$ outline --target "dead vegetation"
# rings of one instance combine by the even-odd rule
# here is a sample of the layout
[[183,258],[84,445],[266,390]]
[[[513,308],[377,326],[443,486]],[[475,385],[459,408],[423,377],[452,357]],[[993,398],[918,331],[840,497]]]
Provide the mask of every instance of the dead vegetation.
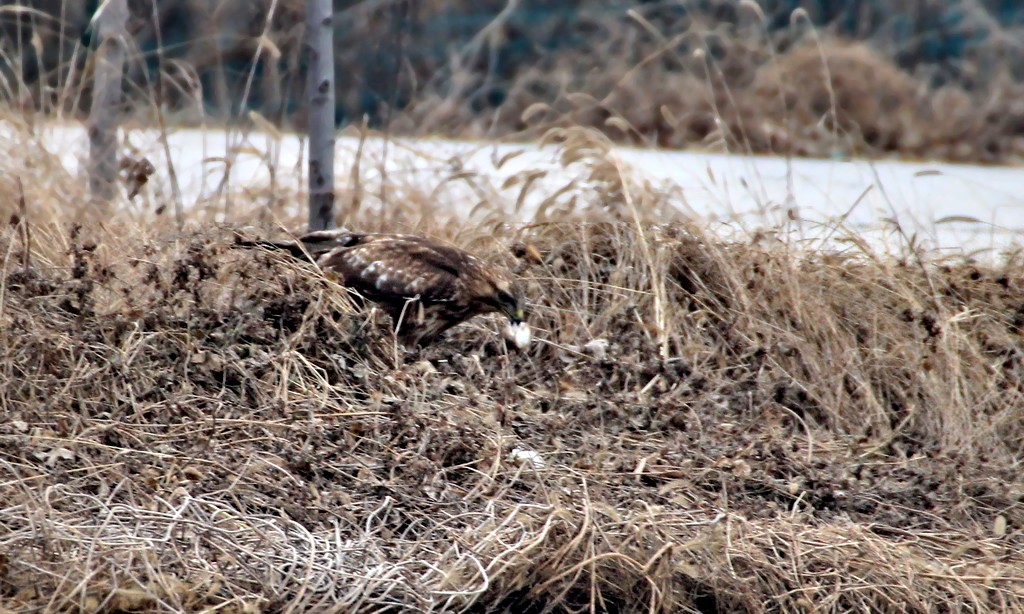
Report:
[[[477,230],[419,226],[511,264],[527,283],[532,323],[540,341],[522,354],[507,353],[495,321],[480,319],[452,330],[446,341],[414,355],[396,346],[382,316],[357,309],[342,288],[309,268],[268,253],[230,249],[237,223],[175,230],[120,213],[80,227],[73,182],[46,184],[46,155],[10,163],[0,181],[24,177],[25,206],[4,186],[0,290],[0,599],[10,611],[227,611],[699,612],[1014,611],[1024,610],[1024,508],[1022,504],[1024,263],[1012,256],[996,266],[947,260],[911,250],[902,256],[792,247],[767,235],[730,243],[665,212],[664,194],[635,181],[583,131],[560,133],[565,157],[590,164],[592,202],[554,202],[536,224],[515,230],[488,224]],[[351,225],[408,228],[412,219],[430,220],[429,185],[422,199],[395,206],[387,220],[369,210],[352,210]],[[265,193],[234,209],[240,220],[275,199]]]

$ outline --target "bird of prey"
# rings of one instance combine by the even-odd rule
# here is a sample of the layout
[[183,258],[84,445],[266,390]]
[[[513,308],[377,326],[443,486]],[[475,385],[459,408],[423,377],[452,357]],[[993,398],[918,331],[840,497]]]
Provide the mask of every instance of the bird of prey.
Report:
[[504,336],[521,349],[530,343],[531,332],[524,319],[524,297],[513,275],[506,268],[487,262],[464,250],[416,235],[354,232],[342,229],[315,231],[290,241],[238,240],[235,246],[285,250],[295,258],[312,261],[323,271],[337,275],[343,285],[356,291],[365,298],[379,305],[392,318],[398,338],[408,346],[425,346],[436,340],[446,330],[475,316],[487,313],[501,313],[510,320]]

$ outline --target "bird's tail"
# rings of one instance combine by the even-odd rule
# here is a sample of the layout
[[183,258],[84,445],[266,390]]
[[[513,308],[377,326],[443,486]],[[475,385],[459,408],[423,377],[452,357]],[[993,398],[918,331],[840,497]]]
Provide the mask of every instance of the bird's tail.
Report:
[[257,240],[247,240],[236,236],[236,240],[231,246],[235,248],[254,248],[270,250],[282,250],[297,258],[305,258],[306,253],[303,249],[300,241],[279,241]]
[[354,244],[360,235],[344,229],[314,231],[302,236],[295,240],[272,241],[264,240],[248,240],[236,234],[234,248],[258,248],[270,250],[281,250],[286,251],[295,258],[315,260],[321,255],[339,247],[347,247]]

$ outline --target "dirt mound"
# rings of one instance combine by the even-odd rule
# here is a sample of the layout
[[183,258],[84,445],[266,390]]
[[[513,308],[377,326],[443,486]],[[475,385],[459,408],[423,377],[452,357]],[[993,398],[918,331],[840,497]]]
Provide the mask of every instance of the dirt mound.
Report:
[[70,246],[23,262],[18,231],[4,230],[0,315],[3,378],[0,430],[0,595],[11,610],[284,610],[534,612],[575,610],[696,612],[1009,611],[1024,608],[1022,425],[1024,267],[881,261],[865,255],[791,253],[775,243],[727,244],[682,225],[645,229],[613,223],[545,225],[522,233],[508,258],[527,283],[538,342],[523,354],[509,354],[499,341],[497,321],[483,319],[455,328],[444,342],[413,354],[396,347],[384,316],[355,307],[345,291],[310,268],[268,253],[230,249],[231,232],[211,230],[169,240],[66,233],[52,244]]

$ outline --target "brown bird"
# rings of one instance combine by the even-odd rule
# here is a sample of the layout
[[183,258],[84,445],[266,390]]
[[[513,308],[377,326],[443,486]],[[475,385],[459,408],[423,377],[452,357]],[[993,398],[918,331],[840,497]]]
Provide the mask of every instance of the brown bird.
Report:
[[503,314],[510,320],[505,336],[521,349],[530,342],[531,333],[525,320],[523,295],[513,275],[505,268],[486,262],[467,251],[426,238],[412,235],[356,232],[345,230],[314,231],[293,241],[238,240],[236,246],[285,250],[296,258],[313,261],[321,270],[336,274],[343,285],[382,307],[393,321],[400,340],[407,345],[423,346],[431,343],[448,329],[477,315],[494,312]]

